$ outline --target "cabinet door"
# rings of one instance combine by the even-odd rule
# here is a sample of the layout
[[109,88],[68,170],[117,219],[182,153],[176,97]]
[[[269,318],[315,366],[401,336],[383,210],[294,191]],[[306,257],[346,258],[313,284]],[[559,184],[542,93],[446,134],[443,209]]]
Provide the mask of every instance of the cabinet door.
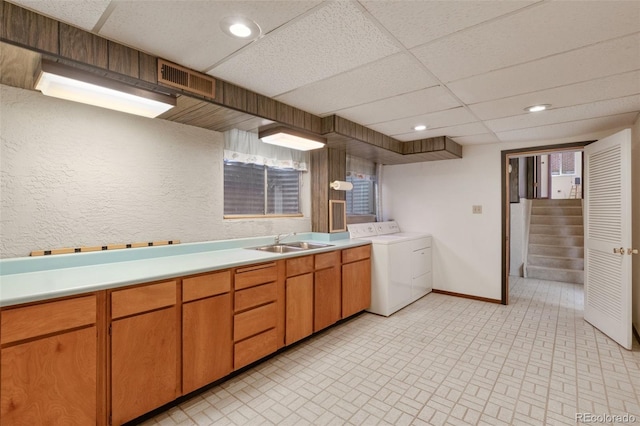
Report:
[[361,311],[369,307],[371,303],[371,263],[369,258],[364,260],[342,265],[342,318],[345,318]]
[[286,282],[286,314],[285,337],[285,343],[288,345],[312,334],[313,330],[313,300],[314,294],[313,285],[314,273],[310,273],[287,279]]
[[231,298],[230,293],[218,296],[183,304],[183,355],[182,359],[183,373],[183,394],[193,391],[231,373],[233,366],[232,315],[231,310]]
[[1,390],[1,404],[0,417],[2,425],[96,425],[97,359],[97,349],[96,326],[91,327],[31,341],[2,349],[0,371]]
[[174,400],[177,396],[177,329],[176,306],[117,320],[112,323],[111,350],[111,385],[112,407],[112,424],[119,425]]
[[333,267],[331,268],[322,270],[315,272],[314,295],[314,331],[318,331],[338,321],[341,317],[341,285],[339,267]]

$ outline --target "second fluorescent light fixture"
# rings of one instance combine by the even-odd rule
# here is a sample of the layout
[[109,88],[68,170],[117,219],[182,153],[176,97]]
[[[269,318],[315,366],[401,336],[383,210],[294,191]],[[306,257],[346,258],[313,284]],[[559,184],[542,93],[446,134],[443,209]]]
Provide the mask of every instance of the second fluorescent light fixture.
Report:
[[172,96],[142,89],[114,80],[103,77],[72,67],[59,63],[42,59],[39,74],[36,78],[35,89],[40,91],[45,95],[133,114],[151,118],[156,117],[176,106],[176,99]]
[[326,143],[326,139],[319,136],[281,126],[274,127],[259,131],[259,137],[263,142],[298,150],[305,151],[316,149],[324,147]]

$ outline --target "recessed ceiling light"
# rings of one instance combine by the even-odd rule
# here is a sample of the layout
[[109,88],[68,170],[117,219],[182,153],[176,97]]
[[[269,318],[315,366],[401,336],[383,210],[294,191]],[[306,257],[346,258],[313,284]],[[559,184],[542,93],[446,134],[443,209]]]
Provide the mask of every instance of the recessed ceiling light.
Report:
[[416,125],[414,128],[415,131],[421,131],[426,130],[427,126],[425,125]]
[[538,112],[543,111],[547,109],[552,105],[548,104],[539,104],[541,105],[536,105],[530,106],[525,108],[525,111],[532,112]]
[[234,35],[238,37],[245,38],[251,35],[252,32],[250,28],[244,24],[240,23],[236,23],[238,24],[234,24],[229,27],[229,31]]
[[235,16],[233,17],[226,17],[221,20],[220,25],[221,28],[224,33],[235,38],[248,39],[254,39],[261,35],[261,28],[253,21],[243,17]]

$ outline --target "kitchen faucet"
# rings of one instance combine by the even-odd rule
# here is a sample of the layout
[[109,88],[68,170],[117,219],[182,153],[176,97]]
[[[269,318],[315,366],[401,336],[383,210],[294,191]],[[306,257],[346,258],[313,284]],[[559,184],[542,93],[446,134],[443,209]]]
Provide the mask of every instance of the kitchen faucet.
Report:
[[297,234],[297,232],[291,232],[293,233],[283,234],[278,234],[275,238],[275,245],[280,244],[280,242],[281,240],[290,236],[298,235]]

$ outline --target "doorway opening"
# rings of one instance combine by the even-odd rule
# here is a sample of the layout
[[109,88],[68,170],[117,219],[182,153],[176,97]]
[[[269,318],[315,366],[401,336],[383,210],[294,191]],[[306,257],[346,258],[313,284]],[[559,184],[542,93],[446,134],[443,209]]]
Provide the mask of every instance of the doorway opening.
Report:
[[[561,177],[562,163],[558,166],[555,162],[558,158],[562,161],[563,157],[570,157],[564,153],[582,151],[584,147],[594,141],[587,141],[566,144],[514,149],[501,151],[502,204],[502,280],[501,303],[506,305],[509,301],[509,288],[511,240],[511,200],[519,200],[520,189],[517,179],[510,178],[518,163],[517,172],[521,174],[519,157],[525,157],[532,158],[531,163],[527,168],[527,183],[527,198],[553,198],[554,188],[552,174],[557,172]],[[580,175],[578,186],[580,184],[580,198],[582,198],[582,189],[585,183]],[[548,176],[546,187],[540,184],[544,181],[541,176]],[[577,199],[578,191],[577,187],[569,190],[571,196],[574,190]],[[555,186],[556,195],[560,185],[558,181]],[[543,169],[543,158],[545,158],[546,165]],[[554,159],[554,165],[551,164],[552,155]],[[574,176],[573,185],[577,182]]]

